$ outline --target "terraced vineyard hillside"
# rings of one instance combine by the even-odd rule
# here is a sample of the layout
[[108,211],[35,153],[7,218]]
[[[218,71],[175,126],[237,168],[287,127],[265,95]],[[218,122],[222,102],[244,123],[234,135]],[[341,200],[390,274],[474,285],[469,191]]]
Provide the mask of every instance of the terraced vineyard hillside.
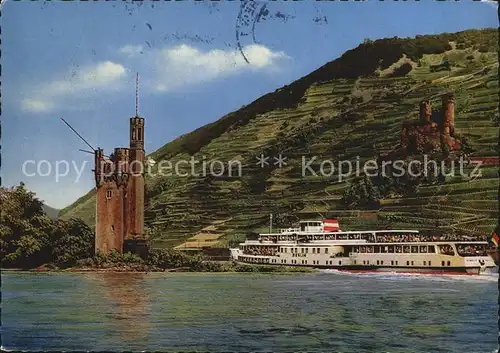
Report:
[[[361,164],[399,146],[402,121],[417,119],[420,100],[430,100],[434,109],[441,107],[440,95],[452,91],[455,96],[455,132],[466,137],[472,150],[471,157],[498,156],[498,35],[496,30],[473,30],[458,33],[403,39],[393,38],[364,43],[305,77],[261,98],[245,107],[191,133],[181,137],[150,154],[155,161],[170,160],[174,165],[178,160],[199,160],[195,170],[201,175],[187,177],[147,176],[146,224],[156,246],[225,246],[267,226],[271,212],[279,225],[282,220],[315,219],[321,216],[339,218],[343,230],[368,228],[440,229],[446,232],[462,232],[479,237],[489,234],[496,224],[498,215],[498,165],[482,166],[482,176],[470,178],[457,175],[438,182],[420,185],[413,194],[388,196],[380,201],[380,208],[376,210],[349,210],[341,197],[356,175],[339,180],[337,172],[327,176],[302,175],[302,158],[318,157],[310,167],[318,172],[321,160],[359,160]],[[201,161],[212,159],[223,161],[239,160],[242,164],[242,177],[227,177],[227,171],[222,177],[202,176]],[[62,217],[80,216],[93,225],[95,214],[95,195],[91,192],[61,212]],[[272,164],[262,169],[257,163],[256,156],[263,154],[272,158],[280,153],[287,158],[282,169]],[[182,171],[190,172],[190,165],[185,165]]]

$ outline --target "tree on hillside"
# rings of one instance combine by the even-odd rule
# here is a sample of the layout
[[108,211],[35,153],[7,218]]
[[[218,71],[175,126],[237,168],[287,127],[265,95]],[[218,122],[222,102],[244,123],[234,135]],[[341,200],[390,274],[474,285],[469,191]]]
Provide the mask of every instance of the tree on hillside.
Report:
[[0,254],[3,266],[30,267],[49,261],[50,257],[49,239],[53,228],[53,222],[44,212],[42,207],[43,203],[35,197],[34,193],[27,191],[23,183],[18,186],[10,189],[4,188],[0,188],[0,192],[2,211],[0,214]]
[[93,241],[94,237],[90,229],[81,220],[73,219],[66,221],[55,221],[46,215],[43,209],[43,203],[21,183],[20,185],[12,188],[0,188],[1,211],[0,216],[0,259],[2,266],[7,267],[32,268],[49,262],[64,263],[72,263],[81,257],[89,257],[93,248]]
[[94,235],[91,229],[80,219],[72,218],[66,221],[64,220],[57,220],[54,231],[51,236],[52,260],[59,265],[74,265],[80,259],[93,257],[94,251]]
[[379,208],[380,204],[379,200],[380,196],[378,189],[374,186],[370,178],[365,175],[363,179],[359,179],[352,182],[349,186],[344,192],[342,200],[343,200],[344,204],[350,208],[356,208],[375,209]]

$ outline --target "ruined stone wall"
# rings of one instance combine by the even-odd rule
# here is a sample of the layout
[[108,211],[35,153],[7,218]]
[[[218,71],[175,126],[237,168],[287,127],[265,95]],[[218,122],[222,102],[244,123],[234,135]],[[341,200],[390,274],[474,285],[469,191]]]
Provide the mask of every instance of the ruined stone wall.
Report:
[[442,96],[442,115],[439,124],[435,121],[431,121],[432,113],[432,109],[430,101],[422,101],[419,106],[419,120],[407,122],[403,123],[401,131],[401,148],[406,149],[408,153],[437,150],[438,146],[445,144],[449,146],[451,150],[458,150],[460,147],[460,141],[454,138],[454,100],[452,92]]

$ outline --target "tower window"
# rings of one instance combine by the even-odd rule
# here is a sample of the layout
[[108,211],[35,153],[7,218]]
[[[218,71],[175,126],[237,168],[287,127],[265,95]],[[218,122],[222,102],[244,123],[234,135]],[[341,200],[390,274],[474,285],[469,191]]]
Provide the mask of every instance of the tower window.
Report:
[[143,140],[142,128],[140,126],[138,129],[138,134],[137,138],[140,140]]
[[106,193],[106,198],[109,199],[112,197],[112,192],[111,190],[107,190]]

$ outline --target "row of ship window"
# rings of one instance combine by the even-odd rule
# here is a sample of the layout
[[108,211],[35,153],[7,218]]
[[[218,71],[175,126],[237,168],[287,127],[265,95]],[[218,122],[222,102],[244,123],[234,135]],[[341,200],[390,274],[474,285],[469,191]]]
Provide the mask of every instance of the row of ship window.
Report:
[[[283,259],[256,258],[240,257],[240,259],[246,262],[261,263],[276,263],[287,264],[287,260]],[[296,260],[292,259],[290,263],[293,264],[300,264],[307,265],[309,261],[305,260]],[[451,261],[441,261],[441,266],[443,267],[447,266],[451,266]],[[415,266],[415,261],[406,261],[406,266]],[[432,266],[432,261],[423,261],[423,266]],[[334,260],[328,260],[330,261],[325,261],[325,265],[335,265]],[[375,265],[384,265],[384,260],[377,260]],[[320,261],[314,259],[312,262],[313,265],[320,265]],[[391,265],[399,266],[398,261],[391,260]],[[370,265],[370,260],[363,260],[363,265]],[[338,265],[340,266],[342,265],[342,261],[338,261]],[[358,261],[354,260],[353,264],[356,265]]]
[[[292,259],[290,263],[293,264],[303,264],[307,265],[309,261],[305,260],[298,260],[294,260]],[[281,259],[278,263],[278,259],[271,259],[271,263],[276,263],[287,264],[287,262],[285,259]],[[313,260],[312,263],[314,265],[320,265],[320,261],[318,260]],[[334,265],[334,261],[326,261],[325,264],[328,265]],[[340,261],[338,261],[338,265],[340,265],[343,263]]]
[[[451,262],[449,261],[441,261],[441,266],[451,266]],[[415,261],[406,261],[406,266],[413,266],[415,265]],[[432,266],[432,262],[430,261],[423,261],[423,266]],[[384,261],[382,260],[377,260],[375,265],[384,265]],[[398,261],[391,260],[391,265],[394,266],[394,265],[399,266]],[[370,265],[370,261],[368,260],[363,260],[363,265]],[[354,260],[354,264],[356,264],[356,260]]]
[[[355,253],[420,253],[435,253],[435,249],[434,245],[417,246],[395,245],[397,246],[391,245],[387,246],[354,246],[352,251]],[[321,248],[311,248],[312,253],[321,254]],[[309,253],[309,247],[300,248],[300,253]],[[280,247],[279,252],[282,253],[287,253],[288,248],[284,247]],[[298,248],[290,248],[290,253],[298,253]],[[327,254],[329,253],[329,249],[324,247],[324,253]],[[443,245],[440,247],[449,247],[449,245]]]
[[[320,254],[321,248],[312,248],[312,252],[313,254],[315,253]],[[282,253],[287,253],[287,248],[285,247],[280,247],[279,252]],[[301,248],[301,253],[307,253],[309,252],[309,248],[305,247],[306,248]],[[290,253],[298,253],[298,248],[290,248]],[[328,248],[324,248],[324,253],[327,254],[328,254]]]

